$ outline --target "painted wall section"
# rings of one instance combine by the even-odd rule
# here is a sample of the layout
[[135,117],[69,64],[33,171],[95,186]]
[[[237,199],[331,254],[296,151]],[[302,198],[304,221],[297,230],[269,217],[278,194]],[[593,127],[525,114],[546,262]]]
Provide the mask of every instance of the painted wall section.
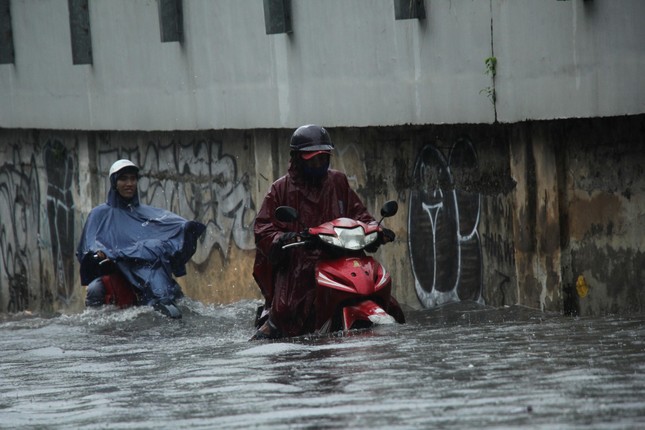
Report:
[[[162,131],[223,129],[292,128],[314,121],[333,127],[482,123],[578,117],[598,117],[645,113],[645,47],[644,2],[640,0],[600,0],[538,1],[530,0],[426,1],[427,19],[395,20],[392,0],[358,0],[292,1],[293,33],[266,35],[262,1],[217,0],[192,0],[183,2],[183,42],[162,43],[160,35],[158,2],[147,0],[89,1],[92,65],[73,65],[67,0],[10,1],[15,59],[12,64],[0,64],[0,127],[29,129]],[[486,71],[485,59],[496,58],[495,77]]]
[[414,167],[413,184],[410,195],[408,231],[412,233],[409,240],[411,265],[413,270],[417,295],[423,307],[432,307],[456,301],[469,300],[484,303],[482,292],[483,286],[481,244],[478,229],[481,214],[480,193],[467,187],[467,178],[478,178],[478,161],[474,146],[468,138],[460,138],[451,145],[447,156],[433,143],[423,147]]
[[199,134],[188,134],[181,136],[147,133],[134,135],[127,133],[102,134],[57,132],[59,133],[3,135],[3,141],[11,141],[3,150],[0,186],[2,203],[0,241],[2,268],[0,283],[3,311],[13,312],[33,308],[52,309],[62,307],[79,308],[79,296],[84,294],[78,287],[78,264],[75,257],[76,247],[88,210],[105,200],[108,188],[107,172],[111,164],[119,158],[129,158],[141,167],[142,176],[139,182],[140,201],[150,205],[167,208],[189,219],[198,219],[208,227],[192,260],[191,273],[182,283],[190,282],[186,289],[204,300],[226,302],[245,295],[252,296],[255,291],[242,273],[250,272],[249,259],[237,256],[255,248],[251,225],[254,217],[254,202],[250,190],[249,161],[243,156],[250,151],[234,154],[224,152],[223,141]]
[[[518,304],[534,308],[579,315],[642,312],[645,302],[645,246],[643,230],[645,209],[645,120],[642,116],[487,125],[329,128],[336,147],[331,167],[344,171],[368,208],[375,214],[386,200],[397,199],[401,210],[385,224],[396,232],[397,241],[380,248],[376,256],[392,273],[395,297],[413,308],[433,307],[461,299],[493,306]],[[106,199],[108,167],[118,158],[128,157],[141,166],[140,195],[145,203],[168,208],[187,218],[199,220],[209,226],[181,284],[189,297],[209,304],[261,298],[251,276],[255,247],[251,228],[256,208],[272,182],[287,171],[289,129],[193,132],[96,132],[0,130],[0,313],[74,311],[83,309],[84,292],[79,283],[75,248],[89,210]]]

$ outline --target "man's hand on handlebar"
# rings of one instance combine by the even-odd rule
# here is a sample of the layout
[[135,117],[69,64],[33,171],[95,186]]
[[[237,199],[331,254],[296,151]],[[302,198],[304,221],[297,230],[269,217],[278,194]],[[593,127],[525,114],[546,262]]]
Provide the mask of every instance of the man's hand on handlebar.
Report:
[[278,243],[281,248],[295,246],[307,245],[312,237],[306,230],[301,232],[286,232],[279,238]]
[[110,261],[103,251],[99,251],[101,250],[98,251],[94,253],[94,258],[98,260],[99,261],[99,265],[102,265]]
[[278,242],[281,247],[283,246],[291,243],[297,241],[298,237],[298,233],[294,232],[284,232],[280,237],[278,241]]
[[387,243],[392,242],[396,239],[396,234],[391,230],[387,228],[383,227],[382,229],[381,236],[381,241],[383,244]]

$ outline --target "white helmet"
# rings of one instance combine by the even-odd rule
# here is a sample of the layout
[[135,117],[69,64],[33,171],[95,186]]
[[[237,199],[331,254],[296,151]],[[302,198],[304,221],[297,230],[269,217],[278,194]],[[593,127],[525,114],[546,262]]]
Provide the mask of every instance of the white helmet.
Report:
[[125,159],[121,159],[113,163],[109,171],[109,177],[127,167],[134,168],[138,173],[139,167],[129,160]]

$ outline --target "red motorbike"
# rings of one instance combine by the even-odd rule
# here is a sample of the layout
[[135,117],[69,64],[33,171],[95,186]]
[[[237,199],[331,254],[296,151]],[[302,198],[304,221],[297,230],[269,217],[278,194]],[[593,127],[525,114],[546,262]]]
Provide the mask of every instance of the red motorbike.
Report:
[[[396,201],[388,201],[381,210],[381,220],[377,223],[366,223],[348,218],[338,218],[315,227],[306,228],[300,235],[302,240],[284,245],[283,249],[300,246],[318,247],[323,250],[322,256],[315,269],[316,294],[315,303],[315,325],[316,333],[323,334],[337,331],[364,328],[383,324],[404,323],[405,319],[402,309],[391,293],[391,277],[381,263],[366,254],[365,250],[376,250],[380,241],[381,225],[383,218],[395,215],[399,209]],[[276,209],[276,219],[285,222],[297,221],[298,213],[293,207],[281,206]],[[255,322],[258,327],[263,323],[260,318]]]

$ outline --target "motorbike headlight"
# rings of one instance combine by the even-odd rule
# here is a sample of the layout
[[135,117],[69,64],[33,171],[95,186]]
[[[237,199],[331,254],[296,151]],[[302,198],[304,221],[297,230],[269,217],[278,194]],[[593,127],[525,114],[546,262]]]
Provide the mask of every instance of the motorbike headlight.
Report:
[[343,246],[339,238],[334,236],[328,235],[319,234],[318,237],[324,242],[331,245],[339,247],[343,247]]
[[374,242],[378,237],[378,232],[373,232],[365,236],[365,245],[368,245]]
[[334,229],[337,235],[340,245],[336,245],[347,249],[354,250],[358,250],[362,249],[367,245],[366,240],[366,236],[361,226],[352,229],[338,228]]

